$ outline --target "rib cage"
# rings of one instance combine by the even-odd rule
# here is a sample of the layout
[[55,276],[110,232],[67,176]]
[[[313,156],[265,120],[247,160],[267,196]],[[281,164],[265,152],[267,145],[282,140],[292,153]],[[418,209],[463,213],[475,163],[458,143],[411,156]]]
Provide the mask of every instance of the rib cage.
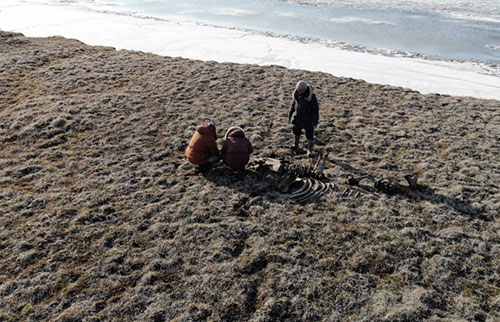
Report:
[[[288,198],[298,203],[306,203],[332,192],[339,190],[339,185],[332,182],[323,173],[327,160],[320,155],[317,159],[312,160],[306,164],[290,164],[276,159],[268,158],[257,159],[254,164],[255,170],[265,175],[271,175],[275,180],[278,190]],[[356,198],[363,192],[359,190],[354,190],[348,187],[341,195],[341,197],[352,197]]]
[[[320,155],[317,159],[313,160],[308,164],[289,164],[285,161],[269,158],[260,158],[255,160],[254,169],[267,177],[269,176],[274,178],[277,187],[285,196],[294,201],[300,203],[305,203],[334,191],[339,191],[340,198],[357,198],[360,196],[368,194],[375,196],[379,192],[391,195],[396,194],[408,195],[420,191],[425,191],[428,187],[417,184],[417,175],[405,175],[404,177],[408,183],[408,186],[399,184],[397,180],[392,178],[378,178],[368,174],[357,177],[351,175],[348,177],[343,190],[339,190],[340,186],[332,182],[323,173],[325,167],[326,159]],[[373,181],[373,188],[365,185],[360,185],[360,181],[366,179]]]
[[[293,182],[289,184],[285,192],[287,197],[296,202],[300,203],[304,203],[316,198],[318,198],[331,191],[335,190],[335,184],[326,181],[323,171],[325,167],[325,159],[320,156],[315,161],[313,158],[312,162],[306,165],[301,164],[285,167],[284,171],[287,175],[296,178]],[[285,178],[284,181],[291,181]],[[282,183],[280,186],[284,186]]]
[[307,187],[299,191],[293,191],[288,193],[288,197],[293,200],[300,203],[308,201],[308,200],[322,196],[330,190],[333,190],[334,186],[333,184],[325,183],[316,179],[312,178],[307,178],[305,179],[301,179]]

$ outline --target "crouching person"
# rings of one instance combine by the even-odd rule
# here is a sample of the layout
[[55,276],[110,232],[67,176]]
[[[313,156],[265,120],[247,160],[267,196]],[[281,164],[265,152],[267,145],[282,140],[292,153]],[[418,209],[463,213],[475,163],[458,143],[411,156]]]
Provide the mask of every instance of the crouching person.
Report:
[[252,145],[249,140],[245,136],[244,131],[238,127],[231,127],[226,133],[225,137],[225,141],[221,150],[221,154],[224,162],[233,170],[233,173],[238,173],[239,171],[244,169],[249,160],[250,155],[253,151]]
[[187,160],[202,172],[209,170],[212,166],[220,160],[220,153],[216,141],[217,137],[216,132],[216,128],[214,124],[203,124],[196,127],[196,131],[190,141],[186,151]]

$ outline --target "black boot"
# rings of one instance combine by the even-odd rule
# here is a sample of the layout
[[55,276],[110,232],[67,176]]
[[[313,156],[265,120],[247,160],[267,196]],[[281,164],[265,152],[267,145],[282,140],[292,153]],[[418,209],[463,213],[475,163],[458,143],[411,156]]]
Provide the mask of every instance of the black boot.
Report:
[[300,136],[294,136],[294,145],[292,146],[291,147],[292,150],[295,151],[299,150],[299,144]]
[[314,158],[314,153],[313,149],[314,145],[314,140],[308,140],[308,147],[307,156],[312,158],[313,156]]

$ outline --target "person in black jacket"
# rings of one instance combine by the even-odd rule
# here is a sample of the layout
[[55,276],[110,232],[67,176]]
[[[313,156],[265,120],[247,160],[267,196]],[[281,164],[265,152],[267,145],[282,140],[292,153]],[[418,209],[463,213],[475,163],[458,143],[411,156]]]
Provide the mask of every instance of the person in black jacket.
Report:
[[319,120],[319,105],[316,97],[313,92],[313,88],[304,81],[299,81],[293,93],[293,102],[289,114],[290,123],[293,124],[294,144],[291,148],[296,152],[299,148],[299,141],[302,130],[305,130],[307,141],[307,154],[309,158],[314,156],[313,148],[314,146],[314,129],[317,125]]

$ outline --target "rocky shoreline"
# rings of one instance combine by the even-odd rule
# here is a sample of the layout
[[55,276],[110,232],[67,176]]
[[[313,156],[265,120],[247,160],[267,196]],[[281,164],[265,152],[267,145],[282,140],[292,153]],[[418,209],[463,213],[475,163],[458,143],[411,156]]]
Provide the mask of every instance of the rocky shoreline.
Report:
[[[372,84],[359,80],[279,67],[195,61],[103,47],[92,47],[75,40],[58,37],[28,38],[16,33],[0,32],[0,315],[0,320],[92,321],[125,320],[164,321],[491,321],[500,319],[500,101],[419,93],[408,89]],[[255,148],[252,159],[268,157],[299,164],[309,162],[305,156],[292,154],[288,147],[293,139],[287,117],[293,85],[302,78],[313,84],[320,103],[319,150],[327,160],[324,175],[343,188],[350,176],[392,177],[403,183],[405,174],[416,174],[429,192],[406,195],[391,195],[375,192],[353,197],[342,195],[342,188],[305,204],[294,203],[279,192],[272,180],[250,169],[237,177],[221,165],[204,176],[196,174],[184,158],[184,149],[196,125],[210,121],[217,123],[219,137],[231,126],[242,126]]]

